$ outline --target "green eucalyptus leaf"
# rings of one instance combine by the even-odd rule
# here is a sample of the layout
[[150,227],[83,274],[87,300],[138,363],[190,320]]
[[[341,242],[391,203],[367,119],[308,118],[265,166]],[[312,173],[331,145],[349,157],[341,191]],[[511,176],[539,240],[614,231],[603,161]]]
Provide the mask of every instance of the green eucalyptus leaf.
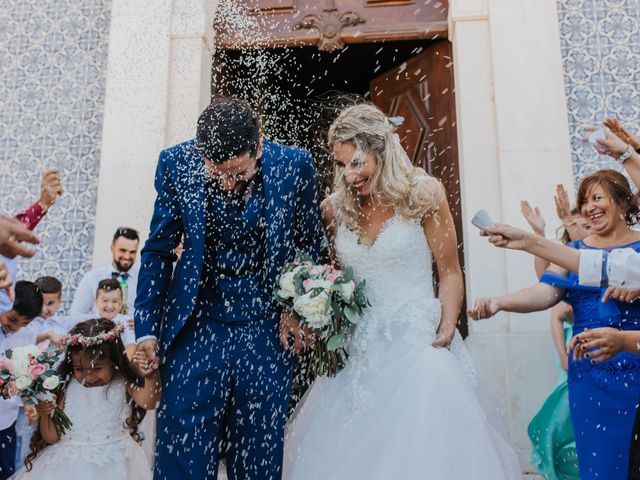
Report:
[[330,351],[334,351],[338,349],[343,347],[346,342],[346,337],[339,333],[330,337],[327,343],[327,349]]

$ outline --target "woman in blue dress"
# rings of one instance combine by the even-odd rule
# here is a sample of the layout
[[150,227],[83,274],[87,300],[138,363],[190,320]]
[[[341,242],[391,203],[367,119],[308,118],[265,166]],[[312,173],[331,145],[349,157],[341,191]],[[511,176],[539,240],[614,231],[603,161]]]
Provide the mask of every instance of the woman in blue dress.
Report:
[[[640,392],[640,356],[622,351],[607,361],[594,364],[589,357],[577,361],[570,357],[568,375],[570,411],[574,430],[580,475],[581,480],[627,480],[630,440]],[[498,298],[479,298],[467,314],[475,319],[487,318],[501,311],[524,313],[548,309],[563,299],[573,307],[574,317],[573,336],[587,328],[610,327],[626,330],[640,330],[640,302],[630,303],[610,299],[602,303],[605,288],[579,286],[578,276],[554,265],[544,274],[539,284]],[[615,170],[601,170],[583,178],[578,188],[577,203],[582,215],[591,223],[591,234],[583,240],[567,244],[578,249],[588,248],[606,250],[623,247],[640,250],[640,233],[631,229],[640,213],[636,200],[625,177]]]

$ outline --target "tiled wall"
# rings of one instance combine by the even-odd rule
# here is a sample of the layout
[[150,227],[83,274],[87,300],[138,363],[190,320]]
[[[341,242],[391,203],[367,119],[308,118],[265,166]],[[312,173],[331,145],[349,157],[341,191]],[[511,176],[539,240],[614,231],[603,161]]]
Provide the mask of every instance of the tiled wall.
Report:
[[568,111],[574,173],[577,179],[583,175],[604,167],[615,167],[615,163],[608,157],[601,157],[588,145],[581,141],[583,126],[597,123],[609,116],[617,117],[631,132],[640,133],[640,0],[558,0],[558,9]]
[[41,174],[45,169],[54,167],[60,169],[66,191],[35,231],[43,242],[35,259],[19,262],[19,278],[32,279],[41,274],[55,275],[65,283],[65,305],[70,303],[70,293],[90,265],[92,253],[104,96],[111,0],[0,0],[0,211],[13,214],[29,205],[38,198]]

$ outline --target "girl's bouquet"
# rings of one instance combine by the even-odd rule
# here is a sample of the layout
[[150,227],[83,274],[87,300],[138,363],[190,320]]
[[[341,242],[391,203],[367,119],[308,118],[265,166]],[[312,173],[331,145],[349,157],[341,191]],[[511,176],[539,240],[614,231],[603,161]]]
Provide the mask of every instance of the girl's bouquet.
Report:
[[[35,405],[40,401],[53,401],[52,391],[60,385],[61,381],[53,367],[62,356],[62,352],[46,341],[36,345],[31,345],[15,348],[6,352],[6,358],[0,360],[0,395],[6,399],[16,396],[21,397],[25,405]],[[68,417],[60,408],[56,408],[51,414],[54,425],[58,434],[62,435],[72,424]]]
[[353,271],[349,268],[338,270],[328,265],[316,265],[305,255],[298,253],[294,261],[285,265],[278,277],[274,297],[277,302],[294,311],[301,317],[301,326],[312,329],[315,335],[315,374],[333,376],[344,367],[347,354],[345,349],[352,329],[362,318],[363,310],[370,304],[364,292],[365,279],[357,283],[353,278]]

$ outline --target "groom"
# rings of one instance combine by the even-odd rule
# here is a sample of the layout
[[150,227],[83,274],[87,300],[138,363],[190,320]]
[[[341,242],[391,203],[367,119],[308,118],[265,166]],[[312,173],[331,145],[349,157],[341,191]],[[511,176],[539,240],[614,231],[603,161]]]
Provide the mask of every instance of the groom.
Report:
[[[300,250],[318,258],[323,238],[319,213],[317,186],[313,159],[307,151],[262,140],[259,116],[243,101],[231,98],[217,98],[202,112],[197,125],[197,138],[160,152],[155,181],[157,195],[148,239],[142,251],[135,312],[138,349],[144,351],[152,361],[150,370],[159,366],[163,382],[163,394],[158,413],[155,479],[216,479],[223,419],[228,427],[227,471],[230,480],[278,480],[281,474],[284,427],[291,385],[294,360],[287,344],[293,338],[297,350],[302,343],[298,323],[272,301],[272,292],[279,269]],[[174,252],[184,234],[183,254],[173,272]]]

